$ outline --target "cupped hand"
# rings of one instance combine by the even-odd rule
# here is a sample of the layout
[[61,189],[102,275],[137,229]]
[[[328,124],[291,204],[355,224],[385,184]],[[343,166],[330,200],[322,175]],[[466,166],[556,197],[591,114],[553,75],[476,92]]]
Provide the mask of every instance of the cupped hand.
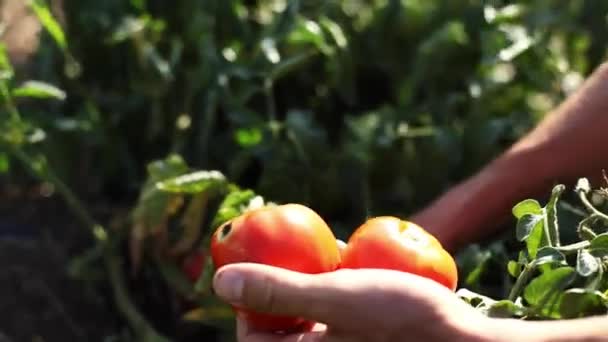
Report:
[[453,292],[431,280],[407,273],[389,270],[365,269],[350,270],[346,269],[315,275],[300,273],[261,264],[242,263],[224,266],[217,271],[214,278],[214,288],[218,296],[234,305],[265,313],[301,317],[318,323],[309,331],[286,335],[270,334],[253,331],[243,319],[237,318],[238,342],[260,342],[375,341],[490,341],[491,329],[487,329],[491,320],[477,312],[458,298]]

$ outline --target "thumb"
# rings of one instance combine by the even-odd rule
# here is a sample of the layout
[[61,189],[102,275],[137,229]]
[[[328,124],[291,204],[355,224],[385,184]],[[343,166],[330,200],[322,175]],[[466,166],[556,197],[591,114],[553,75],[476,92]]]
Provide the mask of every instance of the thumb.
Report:
[[335,304],[336,298],[329,299],[327,286],[323,286],[315,275],[296,272],[281,268],[255,263],[236,263],[221,267],[216,273],[213,280],[214,291],[219,297],[233,305],[269,314],[304,317],[310,320],[321,321],[328,319],[331,314],[327,309],[331,302]]

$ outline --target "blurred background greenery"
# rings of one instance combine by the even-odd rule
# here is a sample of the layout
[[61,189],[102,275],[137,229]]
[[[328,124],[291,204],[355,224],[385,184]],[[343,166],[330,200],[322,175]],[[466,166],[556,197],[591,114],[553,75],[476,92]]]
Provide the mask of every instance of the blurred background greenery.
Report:
[[[470,175],[531,128],[578,85],[605,58],[608,39],[608,2],[597,0],[482,1],[478,0],[347,0],[343,1],[293,0],[64,0],[51,7],[41,0],[27,2],[43,26],[36,49],[12,71],[0,58],[0,78],[5,89],[0,104],[0,166],[2,182],[16,188],[33,182],[11,152],[14,147],[43,156],[56,175],[85,202],[110,206],[119,218],[136,203],[150,174],[148,164],[173,154],[181,156],[192,170],[219,170],[230,181],[273,202],[298,202],[308,205],[326,218],[338,236],[344,238],[368,215],[390,214],[407,217],[459,180]],[[19,126],[12,119],[11,106],[19,107]],[[45,83],[25,82],[31,78]]]

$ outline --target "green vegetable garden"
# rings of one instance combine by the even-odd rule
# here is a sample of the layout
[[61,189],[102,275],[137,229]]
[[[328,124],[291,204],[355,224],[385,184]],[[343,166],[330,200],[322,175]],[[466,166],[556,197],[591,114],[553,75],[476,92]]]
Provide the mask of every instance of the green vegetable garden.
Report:
[[[0,20],[0,252],[5,270],[0,272],[0,311],[0,332],[10,341],[235,341],[234,312],[214,295],[210,285],[214,270],[208,250],[211,235],[218,226],[252,208],[275,203],[301,203],[321,214],[337,237],[344,240],[369,216],[388,215],[408,218],[458,182],[470,176],[528,132],[572,92],[605,58],[608,45],[607,1],[356,0],[336,1],[296,0],[106,0],[20,1],[39,26],[35,50],[24,59],[13,58],[11,43],[2,36],[12,28]],[[543,196],[513,202],[512,216],[500,234],[457,251],[459,297],[486,315],[543,321],[608,314],[608,182],[592,184],[582,176],[576,185],[557,184]]]

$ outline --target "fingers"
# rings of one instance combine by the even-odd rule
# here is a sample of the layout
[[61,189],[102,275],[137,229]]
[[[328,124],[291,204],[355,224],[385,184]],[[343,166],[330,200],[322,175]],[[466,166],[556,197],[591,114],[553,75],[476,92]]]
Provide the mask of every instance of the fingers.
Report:
[[378,328],[395,323],[394,321],[405,314],[429,310],[428,298],[452,294],[446,289],[432,281],[400,272],[384,270],[341,270],[334,272],[315,275],[300,273],[265,265],[241,263],[225,266],[219,269],[214,278],[214,288],[219,296],[233,304],[266,313],[302,317],[312,321],[325,323],[333,328],[353,329],[353,322],[363,322],[357,328],[364,329],[366,324]]
[[280,335],[257,332],[250,329],[246,321],[237,317],[237,340],[240,342],[319,342],[324,341],[325,331],[325,325],[318,324],[309,332],[286,335]]

